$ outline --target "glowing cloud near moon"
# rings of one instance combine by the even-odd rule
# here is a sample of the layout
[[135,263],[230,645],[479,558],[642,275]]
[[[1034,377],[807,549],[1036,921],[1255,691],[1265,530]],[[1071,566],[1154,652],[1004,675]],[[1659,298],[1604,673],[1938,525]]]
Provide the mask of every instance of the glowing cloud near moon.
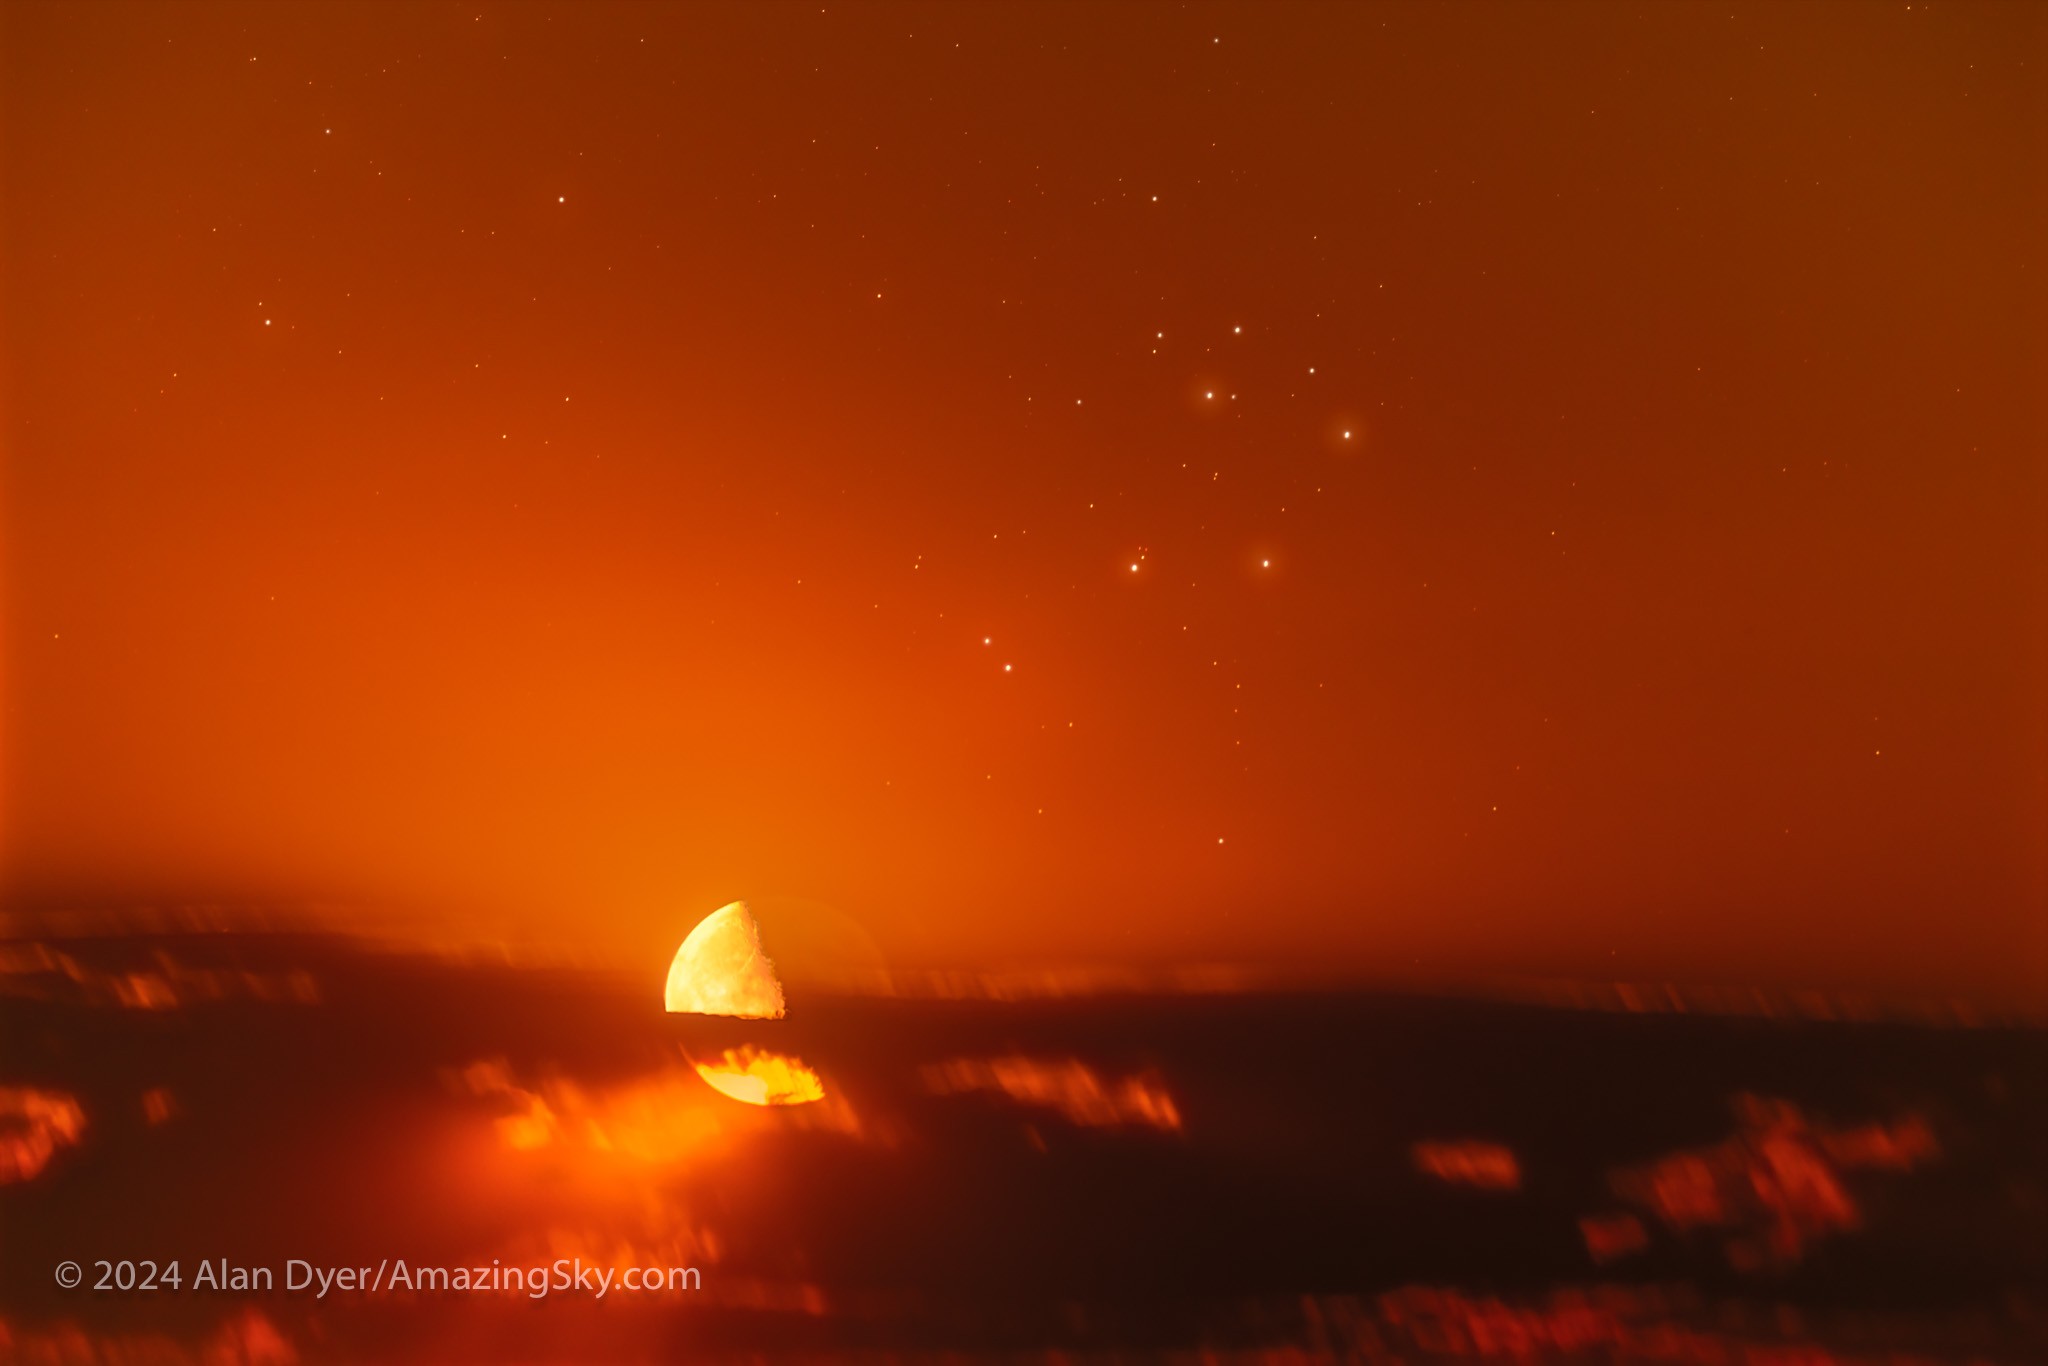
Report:
[[666,1011],[760,1019],[779,1019],[785,1015],[784,995],[772,964],[763,950],[758,924],[744,902],[733,902],[711,913],[690,932],[674,956],[665,984]]

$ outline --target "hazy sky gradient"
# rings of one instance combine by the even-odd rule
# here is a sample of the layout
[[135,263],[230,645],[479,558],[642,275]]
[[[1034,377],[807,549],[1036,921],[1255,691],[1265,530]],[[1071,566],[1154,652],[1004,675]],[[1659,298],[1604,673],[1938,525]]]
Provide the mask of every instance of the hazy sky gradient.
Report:
[[901,963],[1179,959],[1761,979],[2007,990],[2048,980],[2041,260],[2045,10],[2038,6],[627,7],[10,4],[5,17],[5,897],[16,906],[195,897],[317,897],[489,918],[513,931],[662,959],[692,918],[735,896],[800,896],[838,906]]

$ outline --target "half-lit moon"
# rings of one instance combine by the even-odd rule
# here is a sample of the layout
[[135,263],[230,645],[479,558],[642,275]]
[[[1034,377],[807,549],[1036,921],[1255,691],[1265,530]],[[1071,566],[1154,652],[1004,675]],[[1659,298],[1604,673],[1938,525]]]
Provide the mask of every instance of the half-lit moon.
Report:
[[763,951],[758,924],[744,902],[733,902],[708,915],[686,937],[672,961],[665,986],[665,1005],[669,1012],[775,1019],[785,1015],[783,992],[772,964]]

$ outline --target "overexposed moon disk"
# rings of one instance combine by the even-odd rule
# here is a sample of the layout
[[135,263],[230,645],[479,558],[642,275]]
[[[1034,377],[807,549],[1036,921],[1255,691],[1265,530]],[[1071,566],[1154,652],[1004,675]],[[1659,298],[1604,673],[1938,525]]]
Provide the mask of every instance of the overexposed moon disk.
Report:
[[763,951],[758,924],[744,902],[735,901],[711,913],[690,932],[674,956],[666,981],[665,1002],[668,1012],[774,1019],[785,1015],[783,992],[772,964]]

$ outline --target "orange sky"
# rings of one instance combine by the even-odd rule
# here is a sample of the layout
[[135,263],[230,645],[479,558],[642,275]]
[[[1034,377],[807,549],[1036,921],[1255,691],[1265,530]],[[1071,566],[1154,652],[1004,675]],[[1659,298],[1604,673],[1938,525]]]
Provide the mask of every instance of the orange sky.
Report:
[[309,897],[462,916],[661,962],[693,918],[734,896],[802,896],[838,906],[900,963],[1203,958],[1357,968],[1750,978],[2004,991],[2048,982],[2041,259],[2044,12],[2039,6],[630,7],[11,4],[5,14],[5,900],[14,906]]

